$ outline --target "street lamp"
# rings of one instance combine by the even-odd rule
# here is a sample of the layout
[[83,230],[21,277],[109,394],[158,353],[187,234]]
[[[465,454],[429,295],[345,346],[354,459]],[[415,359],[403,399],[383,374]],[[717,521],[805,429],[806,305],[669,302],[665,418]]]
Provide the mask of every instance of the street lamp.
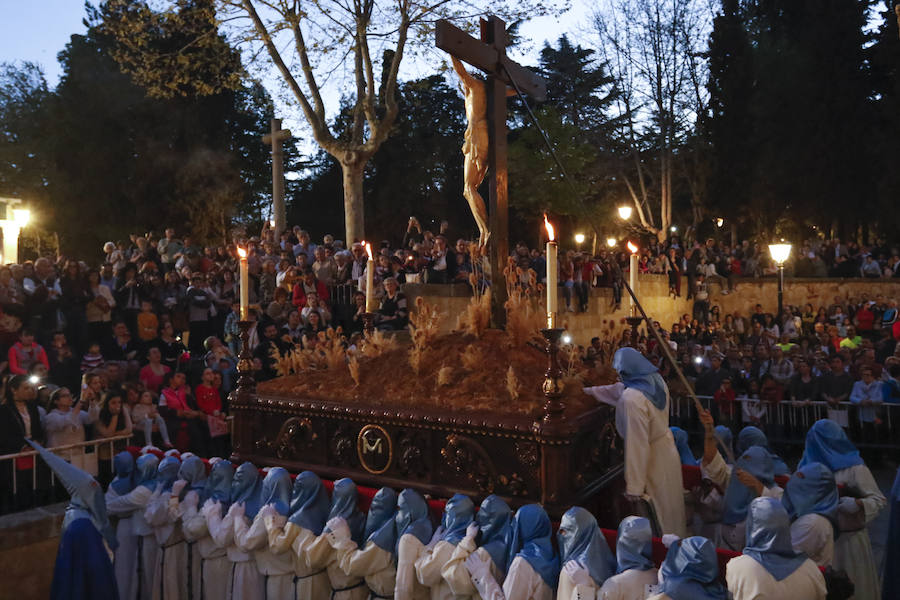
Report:
[[627,205],[623,205],[618,207],[618,214],[621,219],[626,221],[630,219],[632,214],[632,207]]
[[606,241],[608,247],[611,248],[615,248],[617,244],[618,243],[616,238],[614,237],[608,237]]
[[30,220],[30,210],[22,208],[17,209],[12,209],[13,220],[21,229],[27,226]]
[[585,240],[585,235],[582,233],[579,233],[575,234],[574,238],[580,252],[581,246]]
[[722,228],[724,224],[724,219],[720,217],[719,217],[715,219],[715,224],[717,228]]
[[783,302],[784,272],[784,263],[788,260],[792,246],[790,243],[781,243],[769,244],[769,250],[771,258],[776,264],[778,271],[778,290],[777,294],[778,306],[778,316],[777,320],[780,327],[782,324]]

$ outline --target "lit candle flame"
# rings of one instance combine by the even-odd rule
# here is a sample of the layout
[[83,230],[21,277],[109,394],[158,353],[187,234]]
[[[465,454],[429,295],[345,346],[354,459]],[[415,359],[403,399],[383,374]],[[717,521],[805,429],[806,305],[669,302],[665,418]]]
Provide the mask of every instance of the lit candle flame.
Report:
[[371,244],[364,241],[361,243],[363,243],[366,249],[366,251],[368,255],[369,260],[374,260]]
[[554,228],[548,219],[546,214],[544,214],[544,224],[547,232],[548,238],[551,242],[555,241],[555,233]]
[[639,248],[639,247],[629,240],[627,243],[627,247],[632,254],[636,254],[638,252]]
[[240,258],[242,259],[246,259],[247,257],[247,250],[244,248],[240,246],[237,247],[237,252]]

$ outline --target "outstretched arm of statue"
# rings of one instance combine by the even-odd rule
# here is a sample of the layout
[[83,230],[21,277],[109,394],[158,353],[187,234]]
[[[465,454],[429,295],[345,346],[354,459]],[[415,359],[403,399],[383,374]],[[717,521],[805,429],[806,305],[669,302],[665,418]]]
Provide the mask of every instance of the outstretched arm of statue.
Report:
[[454,71],[456,72],[464,87],[470,88],[480,83],[480,82],[467,72],[463,64],[455,56],[451,56]]

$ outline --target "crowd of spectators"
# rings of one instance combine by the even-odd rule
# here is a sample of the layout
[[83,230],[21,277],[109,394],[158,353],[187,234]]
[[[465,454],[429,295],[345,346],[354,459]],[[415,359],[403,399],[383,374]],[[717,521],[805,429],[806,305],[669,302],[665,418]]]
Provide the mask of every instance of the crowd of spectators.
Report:
[[[204,246],[170,228],[161,235],[132,235],[128,241],[106,242],[98,259],[82,263],[59,255],[0,267],[0,345],[7,359],[0,369],[14,378],[6,385],[0,413],[0,454],[23,451],[26,435],[52,446],[133,434],[145,443],[208,455],[226,444],[227,397],[236,379],[240,285],[236,244]],[[774,272],[765,247],[745,242],[735,248],[712,240],[685,245],[675,235],[664,242],[644,242],[640,251],[640,272],[669,274],[670,293],[694,298],[694,312],[664,332],[689,376],[695,377],[699,394],[784,400],[833,399],[875,403],[875,384],[868,384],[865,398],[844,388],[863,381],[867,364],[884,399],[897,397],[896,368],[886,360],[893,355],[896,303],[882,299],[836,300],[834,306],[791,308],[781,323],[773,315],[721,315],[709,299],[708,280],[718,278],[727,294],[740,277]],[[276,377],[274,351],[315,347],[328,327],[341,327],[351,345],[363,329],[367,252],[361,241],[347,245],[328,234],[317,244],[298,226],[275,236],[270,229],[240,241],[248,250],[251,345],[258,379]],[[408,323],[408,305],[401,286],[411,283],[491,285],[491,274],[486,258],[464,239],[455,239],[446,221],[433,233],[411,217],[400,247],[385,241],[373,244],[378,329],[404,330]],[[622,272],[628,269],[628,253],[618,248],[600,248],[594,253],[562,247],[558,273],[565,311],[586,311],[591,287],[612,287],[616,304],[622,299]],[[794,273],[894,276],[900,263],[897,253],[882,246],[867,248],[835,241],[805,243],[795,255]],[[511,251],[510,264],[540,283],[547,269],[543,251],[518,242]],[[720,403],[726,418],[765,423],[765,403],[756,408],[745,402],[742,415]],[[71,458],[107,475],[110,449],[88,456],[73,450]],[[878,428],[878,408],[859,412],[864,426]],[[850,381],[839,385],[828,379],[837,360]]]
[[[654,324],[699,397],[709,400],[717,422],[737,431],[743,425],[757,425],[775,438],[801,440],[809,423],[826,416],[846,427],[855,438],[871,443],[884,441],[885,404],[900,403],[900,325],[897,301],[863,295],[858,298],[835,297],[829,306],[787,306],[781,319],[756,304],[752,314],[723,314],[716,305],[701,314],[685,315],[667,328],[658,322]],[[668,381],[674,397],[681,386],[654,337],[641,337],[640,348],[657,364]],[[586,361],[605,360],[613,350],[612,343],[595,337],[583,353]],[[685,425],[693,417],[685,413]]]

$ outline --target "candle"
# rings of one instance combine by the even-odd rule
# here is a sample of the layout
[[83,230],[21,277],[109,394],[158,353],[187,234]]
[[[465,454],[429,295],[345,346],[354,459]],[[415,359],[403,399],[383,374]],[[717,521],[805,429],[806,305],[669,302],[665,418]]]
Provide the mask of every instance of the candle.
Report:
[[546,306],[548,329],[556,328],[556,318],[558,297],[557,284],[558,279],[557,274],[558,265],[557,258],[558,245],[555,240],[555,234],[553,226],[548,220],[546,214],[544,216],[544,224],[547,231],[548,239],[546,246],[546,283],[547,297]]
[[[637,291],[638,257],[638,246],[629,241],[628,240],[627,246],[631,253],[629,264],[629,286],[636,297]],[[637,310],[634,300],[634,298],[630,298],[631,312],[632,317],[636,314]]]
[[240,285],[240,318],[243,322],[248,320],[249,306],[249,286],[248,263],[248,254],[245,248],[238,246],[237,250],[239,257]]
[[366,305],[366,312],[373,313],[376,311],[374,292],[374,278],[375,264],[370,243],[363,242],[365,246],[368,257],[366,271]]

